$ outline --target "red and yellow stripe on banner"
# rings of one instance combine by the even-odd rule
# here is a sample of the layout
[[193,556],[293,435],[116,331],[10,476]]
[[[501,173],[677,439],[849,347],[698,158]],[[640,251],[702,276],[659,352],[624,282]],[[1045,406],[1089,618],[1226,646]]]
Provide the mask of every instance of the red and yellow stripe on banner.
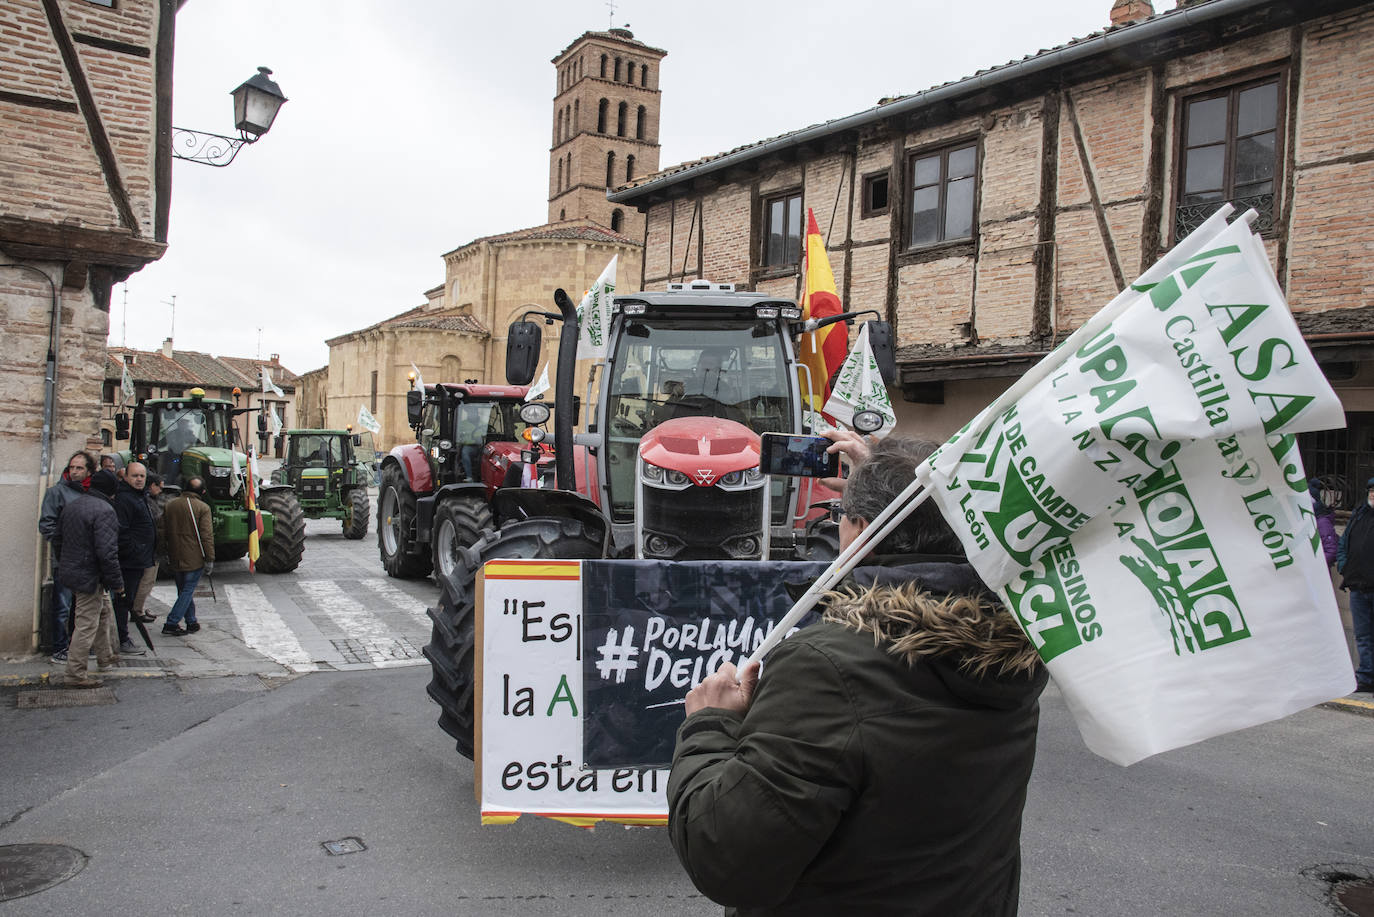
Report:
[[574,560],[494,560],[486,563],[483,569],[486,579],[576,580],[580,577],[580,561]]
[[481,817],[481,825],[511,825],[523,815],[529,815],[560,821],[578,827],[590,829],[600,822],[639,826],[663,827],[667,825],[668,818],[666,814],[659,815],[651,814],[642,815],[626,814],[565,813],[547,812],[515,812],[492,810],[482,810]]
[[[821,412],[830,394],[829,380],[842,366],[848,354],[847,323],[837,322],[801,336],[799,343],[799,357],[808,368],[811,376],[810,409]],[[836,288],[833,273],[813,211],[809,207],[805,251],[805,284],[803,302],[803,319],[811,319],[840,314],[843,310]]]

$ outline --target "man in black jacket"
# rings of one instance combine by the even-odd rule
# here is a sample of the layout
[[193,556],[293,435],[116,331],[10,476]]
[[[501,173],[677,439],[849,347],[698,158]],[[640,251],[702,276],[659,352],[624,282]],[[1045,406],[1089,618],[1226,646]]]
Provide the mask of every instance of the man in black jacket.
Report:
[[121,574],[127,590],[115,601],[114,611],[119,641],[119,653],[129,655],[143,655],[147,652],[131,640],[128,628],[135,597],[146,570],[155,566],[156,531],[152,514],[145,496],[146,467],[138,462],[132,462],[126,466],[124,478],[120,483],[113,502],[119,522],[119,536],[118,545]]
[[[827,595],[823,620],[789,637],[770,655],[761,679],[756,666],[746,667],[738,683],[729,663],[689,693],[668,785],[671,842],[697,888],[741,915],[1012,915],[1018,910],[1021,817],[1035,753],[1039,696],[1048,675],[1016,621],[977,578],[952,530],[928,501],[871,553],[840,589]],[[912,481],[913,471],[935,445],[890,437],[854,470],[842,499],[841,542],[846,546]]]
[[66,687],[88,688],[101,686],[101,679],[87,676],[87,655],[93,646],[101,669],[115,665],[119,658],[110,641],[110,611],[104,600],[104,588],[117,596],[125,590],[118,562],[118,519],[111,502],[119,483],[113,472],[101,470],[92,475],[89,491],[73,501],[63,509],[60,519],[62,558],[59,570],[60,582],[72,590],[75,597],[75,626],[70,645],[65,673]]
[[1356,671],[1356,692],[1374,692],[1374,477],[1367,481],[1367,499],[1354,510],[1339,541],[1337,552],[1336,569],[1343,575],[1342,588],[1349,590],[1349,605],[1358,659],[1358,667]]

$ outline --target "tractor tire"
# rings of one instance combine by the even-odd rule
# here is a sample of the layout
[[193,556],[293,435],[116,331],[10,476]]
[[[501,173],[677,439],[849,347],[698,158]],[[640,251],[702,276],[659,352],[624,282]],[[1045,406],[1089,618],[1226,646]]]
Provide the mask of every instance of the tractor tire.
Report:
[[444,499],[435,514],[433,534],[431,539],[433,568],[436,578],[456,575],[462,562],[461,549],[470,547],[478,542],[484,530],[493,527],[490,509],[485,499],[474,494],[461,494]]
[[261,510],[271,512],[274,517],[273,537],[262,545],[260,555],[255,565],[257,572],[272,574],[290,572],[299,565],[303,556],[305,536],[305,517],[294,492],[289,490],[272,490],[262,494],[259,506]]
[[366,487],[357,487],[348,493],[348,504],[350,508],[350,514],[342,523],[343,534],[346,539],[353,540],[362,540],[366,535],[369,527],[370,511],[370,503]]
[[271,472],[270,478],[270,482],[274,484],[283,484],[287,483],[287,471],[285,467],[278,467]]
[[437,575],[441,588],[440,604],[427,610],[433,624],[431,641],[422,652],[431,661],[433,677],[426,691],[442,710],[437,723],[454,740],[457,752],[470,760],[474,755],[474,661],[476,653],[474,623],[476,573],[487,560],[507,558],[601,558],[601,535],[592,535],[576,520],[565,518],[533,518],[512,523],[497,531],[489,530],[471,547],[458,551],[459,562],[453,575]]
[[409,487],[401,470],[396,465],[389,465],[383,470],[378,501],[378,544],[382,563],[387,573],[394,578],[424,578],[432,570],[432,559],[429,553],[412,553],[411,548],[416,542],[416,497]]

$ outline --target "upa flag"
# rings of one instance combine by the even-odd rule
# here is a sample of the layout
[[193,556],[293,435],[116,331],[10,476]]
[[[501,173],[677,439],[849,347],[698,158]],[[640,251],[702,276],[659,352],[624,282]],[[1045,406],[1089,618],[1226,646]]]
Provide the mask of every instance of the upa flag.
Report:
[[919,468],[917,475],[961,539],[976,570],[1018,620],[1054,677],[1090,749],[1120,764],[1281,717],[1351,691],[1353,680],[1342,627],[1321,549],[1295,434],[1344,426],[1343,408],[1296,328],[1261,244],[1244,218],[1227,227],[1224,218],[1208,222],[1065,343]]
[[245,480],[245,504],[249,520],[248,556],[250,572],[255,572],[255,565],[260,555],[260,543],[264,530],[261,514],[256,505],[256,481],[257,469],[256,454],[250,445],[248,455],[248,473]]
[[358,425],[374,434],[380,434],[380,425],[365,405],[360,405],[357,421]]
[[[804,334],[799,341],[799,356],[809,370],[811,381],[809,405],[813,410],[822,411],[830,395],[829,380],[844,362],[848,350],[847,325],[841,321]],[[805,251],[805,284],[803,302],[803,319],[810,320],[839,314],[843,311],[824,243],[812,210],[808,208],[808,220]]]
[[123,402],[127,403],[131,401],[135,398],[136,392],[135,384],[127,364],[123,362],[123,358],[121,356],[121,390],[123,397]]
[[882,415],[885,424],[875,433],[880,438],[890,433],[895,426],[896,419],[887,390],[872,352],[869,340],[869,325],[866,321],[862,326],[854,347],[841,367],[834,386],[824,408],[824,413],[835,420],[852,426],[854,415],[862,411],[873,411]]
[[548,362],[546,361],[545,365],[537,382],[528,391],[524,401],[529,402],[534,401],[550,389]]
[[586,293],[577,308],[579,326],[577,359],[604,359],[608,354],[608,338],[613,294],[616,288],[617,255],[612,258],[593,285]]
[[261,377],[261,390],[264,395],[270,392],[280,397],[284,397],[284,392],[272,381],[266,365],[260,365]]

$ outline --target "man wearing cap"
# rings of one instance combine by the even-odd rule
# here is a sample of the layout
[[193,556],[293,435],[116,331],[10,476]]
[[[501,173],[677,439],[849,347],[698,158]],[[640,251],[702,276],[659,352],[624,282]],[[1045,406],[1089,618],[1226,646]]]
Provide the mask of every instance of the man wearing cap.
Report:
[[1349,590],[1349,607],[1358,658],[1356,673],[1356,691],[1374,693],[1374,477],[1367,480],[1367,499],[1353,511],[1338,545],[1336,568],[1343,576],[1341,588]]
[[91,476],[89,490],[64,508],[59,522],[62,547],[59,581],[75,594],[74,624],[65,673],[65,686],[73,688],[99,687],[103,681],[87,674],[87,654],[93,647],[101,670],[115,665],[119,658],[111,643],[111,609],[104,596],[104,588],[120,597],[124,589],[118,554],[119,521],[111,501],[119,486],[118,478],[111,471],[101,470]]

